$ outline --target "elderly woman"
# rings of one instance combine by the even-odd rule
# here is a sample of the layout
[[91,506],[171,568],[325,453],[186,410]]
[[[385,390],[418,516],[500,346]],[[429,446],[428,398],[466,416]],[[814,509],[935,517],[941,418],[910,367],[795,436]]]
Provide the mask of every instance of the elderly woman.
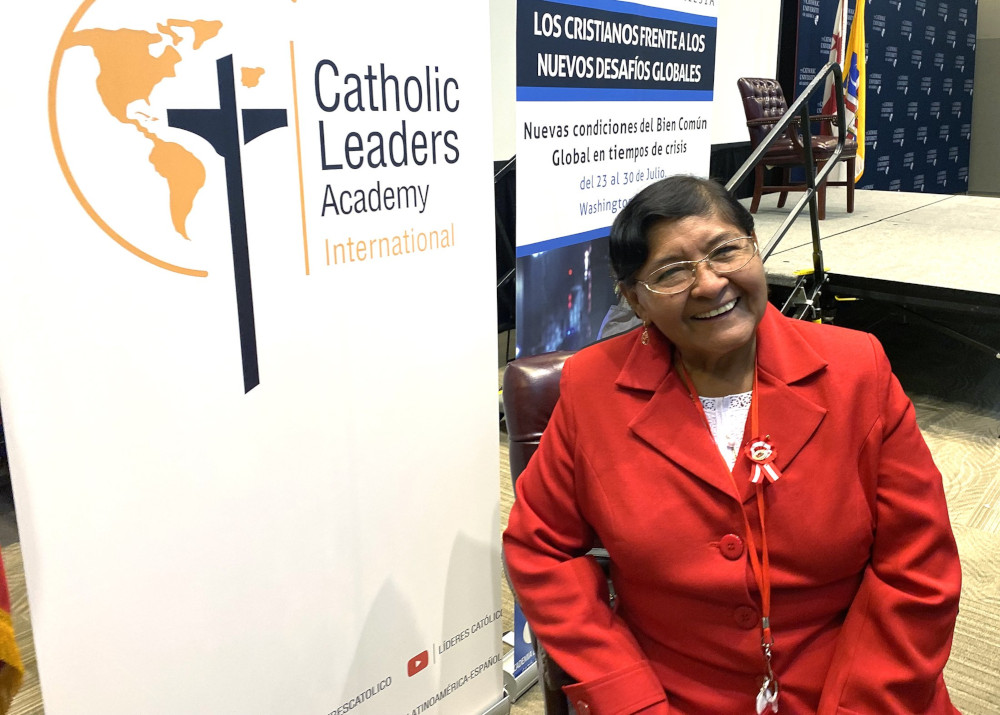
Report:
[[[867,334],[785,318],[770,305],[751,215],[721,185],[693,177],[672,177],[645,188],[618,215],[611,232],[611,261],[622,290],[644,326],[578,352],[563,367],[560,400],[534,457],[520,477],[504,543],[510,577],[536,637],[578,683],[565,689],[578,713],[719,714],[768,712],[842,714],[954,713],[941,673],[951,647],[960,590],[960,568],[939,473],[915,423],[914,412],[877,341]],[[606,576],[587,552],[597,540],[609,551],[616,598],[610,607]]]

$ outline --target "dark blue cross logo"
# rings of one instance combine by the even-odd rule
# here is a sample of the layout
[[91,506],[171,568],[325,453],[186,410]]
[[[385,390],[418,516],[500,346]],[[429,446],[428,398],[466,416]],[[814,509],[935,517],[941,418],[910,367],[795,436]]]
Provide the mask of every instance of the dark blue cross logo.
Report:
[[[191,132],[207,140],[220,156],[224,158],[228,200],[236,293],[245,393],[259,384],[259,376],[243,183],[239,129],[232,55],[217,59],[217,69],[220,105],[219,109],[167,109],[169,126]],[[287,126],[287,113],[285,109],[242,109],[244,144],[274,129]]]

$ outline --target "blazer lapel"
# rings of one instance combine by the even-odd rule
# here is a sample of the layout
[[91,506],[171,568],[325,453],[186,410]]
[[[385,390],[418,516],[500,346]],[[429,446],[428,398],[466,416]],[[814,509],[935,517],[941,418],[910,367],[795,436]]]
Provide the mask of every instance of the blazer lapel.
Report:
[[[635,434],[684,471],[732,497],[734,493],[733,480],[703,417],[672,365],[672,345],[656,330],[650,332],[650,345],[643,346],[637,339],[616,382],[621,387],[652,392],[649,401],[630,422],[629,427]],[[794,383],[824,368],[826,363],[774,307],[769,306],[758,330],[758,393],[753,398],[758,401],[760,430],[771,439],[777,450],[776,466],[784,474],[800,451],[816,432],[827,410],[808,399]],[[733,471],[741,502],[753,498],[754,489],[749,480],[750,461],[741,454]],[[744,442],[750,438],[748,420]]]
[[[786,478],[800,478],[806,476],[789,472],[789,468],[798,454],[813,436],[824,418],[827,410],[804,397],[799,391],[767,373],[761,367],[758,377],[759,395],[755,395],[754,399],[759,399],[759,428],[762,434],[770,437],[769,441],[777,451],[774,463],[782,475],[781,482]],[[747,482],[748,487],[751,467],[750,459],[742,455],[736,467],[739,473],[738,480]],[[754,438],[763,435],[750,435],[748,423],[746,439]],[[752,489],[744,495],[744,500],[752,496]]]
[[[807,398],[808,392],[794,384],[826,368],[827,363],[812,347],[777,309],[769,305],[758,331],[758,394],[753,398],[758,400],[759,428],[764,436],[768,435],[777,452],[775,464],[784,476],[795,458],[816,432],[828,410]],[[750,460],[743,456],[735,468],[742,471],[739,480],[749,480]],[[763,435],[750,435],[748,423],[746,438],[754,438]],[[808,475],[797,475],[791,478],[801,478]],[[752,496],[752,490],[746,494]]]
[[644,409],[639,412],[629,425],[631,430],[678,467],[728,495],[733,496],[733,482],[726,464],[702,416],[676,372],[672,371],[663,384],[653,395]]
[[681,469],[728,495],[733,496],[733,482],[726,464],[719,451],[699,409],[695,406],[687,389],[672,366],[672,346],[658,331],[650,330],[650,345],[642,345],[637,339],[616,382],[621,387],[652,392],[649,401],[628,424],[633,433]]

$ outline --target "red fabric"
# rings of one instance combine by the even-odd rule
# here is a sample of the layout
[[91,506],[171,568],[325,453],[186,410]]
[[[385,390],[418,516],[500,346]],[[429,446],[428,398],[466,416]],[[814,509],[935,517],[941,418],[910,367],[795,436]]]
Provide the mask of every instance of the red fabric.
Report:
[[[726,535],[744,533],[741,507],[715,443],[670,364],[670,343],[650,328],[651,344],[642,346],[637,331],[582,350],[564,366],[560,399],[537,453],[519,479],[504,544],[508,570],[528,620],[552,656],[579,684],[566,691],[594,714],[646,712],[662,715],[751,712],[764,669],[760,646],[759,597],[746,553],[735,559],[721,548]],[[772,436],[782,479],[765,487],[772,582],[774,665],[781,688],[782,713],[954,713],[941,674],[950,650],[960,590],[960,568],[939,473],[918,430],[912,409],[876,340],[865,334],[788,319],[769,307],[758,332],[760,430]],[[610,553],[617,600],[612,613],[602,570],[584,555],[597,536]],[[743,505],[756,523],[749,460],[742,455],[735,468]]]
[[11,607],[9,592],[4,565],[3,564],[2,555],[0,555],[0,610],[10,615]]
[[10,611],[10,601],[5,572],[3,566],[2,556],[0,556],[0,713],[7,713],[12,701],[22,682],[24,669],[21,657],[15,640]]

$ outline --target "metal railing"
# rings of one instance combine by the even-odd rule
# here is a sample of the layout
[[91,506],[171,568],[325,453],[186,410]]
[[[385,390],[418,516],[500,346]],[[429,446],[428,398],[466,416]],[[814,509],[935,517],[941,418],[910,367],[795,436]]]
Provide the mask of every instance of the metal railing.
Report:
[[[768,149],[794,124],[800,133],[804,158],[806,190],[760,253],[762,260],[766,262],[808,202],[809,207],[813,254],[813,271],[811,275],[800,276],[790,296],[782,307],[782,313],[798,318],[821,316],[820,300],[823,286],[827,282],[820,240],[817,190],[828,178],[844,150],[847,138],[846,113],[843,92],[838,90],[843,86],[841,67],[833,61],[824,66],[782,116],[777,118],[771,130],[726,185],[727,190],[733,191],[740,186],[764,156]],[[836,107],[837,144],[829,159],[817,175],[812,148],[811,122],[820,119],[810,115],[808,104],[811,98],[824,87],[826,77],[832,73],[838,91],[834,92]]]

